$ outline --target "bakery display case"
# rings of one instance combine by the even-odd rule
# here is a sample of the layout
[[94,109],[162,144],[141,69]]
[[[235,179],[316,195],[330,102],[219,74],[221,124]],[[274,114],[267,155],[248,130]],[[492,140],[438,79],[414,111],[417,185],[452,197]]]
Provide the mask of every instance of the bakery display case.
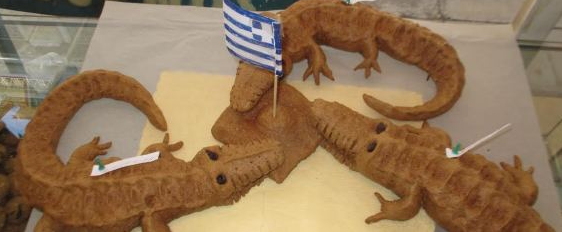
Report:
[[[464,71],[462,90],[443,93],[455,88],[439,79],[439,72],[428,76],[424,69],[400,62],[401,52],[411,52],[408,47],[394,48],[395,44],[380,43],[378,61],[366,68],[374,68],[370,78],[364,78],[367,72],[352,70],[370,54],[351,53],[339,49],[358,52],[355,47],[322,40],[321,53],[335,81],[328,80],[328,71],[318,72],[320,86],[314,84],[315,70],[307,71],[307,65],[298,54],[285,54],[285,62],[293,57],[292,72],[280,81],[278,118],[272,120],[268,89],[272,82],[237,78],[259,76],[260,71],[239,64],[225,49],[223,16],[221,8],[125,3],[107,1],[99,18],[79,18],[34,14],[2,9],[0,95],[2,115],[19,105],[18,119],[31,119],[46,96],[72,76],[88,70],[114,70],[134,78],[151,94],[166,119],[171,143],[181,139],[187,146],[172,152],[175,158],[190,161],[204,147],[220,144],[234,144],[273,137],[282,141],[281,147],[295,155],[318,132],[324,148],[318,148],[318,141],[307,145],[305,153],[316,152],[287,162],[292,163],[290,168],[276,171],[232,206],[215,207],[179,218],[169,224],[172,231],[192,230],[201,231],[223,230],[225,226],[234,230],[287,231],[347,230],[416,231],[455,231],[455,227],[445,223],[445,216],[437,216],[438,225],[433,223],[436,209],[426,205],[415,218],[408,220],[417,210],[402,211],[399,215],[385,217],[404,221],[383,220],[372,224],[364,224],[363,219],[380,211],[391,211],[387,199],[404,199],[415,201],[419,188],[393,187],[394,193],[383,187],[396,185],[396,178],[377,184],[367,178],[378,175],[362,169],[337,152],[353,146],[348,131],[363,131],[354,123],[360,121],[379,134],[392,133],[391,140],[403,133],[435,138],[431,140],[404,139],[409,143],[432,144],[444,153],[448,143],[466,146],[505,124],[511,123],[511,130],[474,150],[505,175],[520,182],[536,181],[539,193],[533,192],[532,184],[525,187],[521,196],[506,183],[504,187],[507,197],[531,204],[534,195],[539,196],[533,207],[550,226],[560,231],[560,206],[551,202],[559,203],[560,175],[559,120],[556,81],[557,66],[545,64],[557,58],[556,43],[540,46],[518,37],[512,25],[406,19],[435,33],[431,38],[442,37],[444,47],[454,50],[461,65],[453,69]],[[128,104],[104,99],[86,104],[71,119],[54,150],[63,164],[70,162],[74,150],[100,135],[99,143],[114,142],[108,154],[125,159],[137,155],[151,144],[162,142],[163,133],[148,124],[145,117]],[[423,105],[435,96],[454,96],[433,104],[438,113],[408,113],[407,106]],[[316,97],[340,102],[358,113],[345,113],[355,122],[331,121],[347,109],[315,101]],[[310,120],[326,120],[326,126],[342,133],[341,138],[319,129],[305,127]],[[43,221],[40,210],[33,210],[26,230],[30,231]],[[468,166],[485,167],[480,158],[471,154],[458,161]],[[410,128],[422,127],[424,118],[432,126],[446,131],[445,138],[437,131]],[[368,141],[365,147],[373,152],[386,147],[385,143]],[[437,162],[433,170],[435,180],[447,174],[439,172],[448,162]],[[368,121],[358,114],[373,118],[403,116],[393,121]],[[407,35],[420,28],[413,26],[395,29]],[[240,118],[235,111],[245,107],[252,112]],[[289,101],[306,102],[308,98],[313,110]],[[228,183],[229,177],[215,177],[214,182]],[[290,38],[305,30],[285,31]],[[292,123],[300,125],[287,132],[282,129]],[[218,154],[207,150],[203,155],[211,159]],[[531,217],[520,224],[535,223],[537,219]],[[308,73],[312,76],[302,83],[302,73]],[[540,73],[546,66],[554,76]],[[404,120],[419,120],[402,127]],[[367,221],[372,222],[385,218],[379,215]],[[302,99],[294,94],[292,88],[302,93]],[[505,219],[494,213],[498,224]],[[399,162],[389,155],[386,162]],[[422,61],[404,61],[420,66]],[[306,115],[288,119],[283,118],[297,114]],[[404,106],[398,112],[392,105]],[[346,124],[345,129],[337,129],[339,124]],[[434,202],[455,201],[443,198]],[[354,172],[338,161],[365,175]],[[323,62],[309,61],[312,66]],[[419,154],[414,150],[403,154]],[[254,116],[255,122],[245,121]],[[371,194],[380,191],[376,198]],[[36,162],[52,162],[47,159]],[[293,22],[286,18],[287,25]]]

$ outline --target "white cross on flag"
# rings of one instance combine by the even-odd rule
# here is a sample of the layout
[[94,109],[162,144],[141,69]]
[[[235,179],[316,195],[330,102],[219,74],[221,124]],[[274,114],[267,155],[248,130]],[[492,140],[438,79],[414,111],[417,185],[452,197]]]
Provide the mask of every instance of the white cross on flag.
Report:
[[225,27],[226,41],[227,48],[230,53],[246,62],[269,70],[273,72],[279,77],[283,75],[282,68],[281,43],[281,30],[280,23],[273,19],[243,9],[229,0],[224,0],[223,7],[223,12],[225,20],[224,27]]

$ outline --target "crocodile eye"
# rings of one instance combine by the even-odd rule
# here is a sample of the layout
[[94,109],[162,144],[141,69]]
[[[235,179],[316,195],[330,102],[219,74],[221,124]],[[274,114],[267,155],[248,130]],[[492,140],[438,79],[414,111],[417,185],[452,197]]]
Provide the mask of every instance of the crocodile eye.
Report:
[[379,122],[375,129],[375,131],[378,135],[379,134],[385,131],[386,130],[386,126],[385,124],[381,122],[380,124]]
[[375,149],[377,145],[377,142],[375,141],[371,142],[367,147],[367,151],[369,152],[373,152]]
[[217,183],[221,185],[225,184],[227,181],[227,179],[225,175],[223,174],[219,174],[216,178]]
[[210,159],[214,161],[218,160],[218,154],[217,154],[214,152],[207,150],[206,149],[206,153],[209,158]]

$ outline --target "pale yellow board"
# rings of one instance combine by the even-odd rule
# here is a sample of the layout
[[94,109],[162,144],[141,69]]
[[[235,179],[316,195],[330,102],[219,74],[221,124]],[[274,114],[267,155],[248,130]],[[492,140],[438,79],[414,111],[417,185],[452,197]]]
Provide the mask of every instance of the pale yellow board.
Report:
[[[310,157],[299,164],[282,185],[267,179],[259,186],[254,188],[237,203],[231,206],[216,207],[179,218],[170,223],[171,231],[180,232],[246,231],[288,232],[310,232],[351,231],[355,232],[394,231],[434,231],[434,223],[423,210],[414,218],[405,222],[385,221],[369,225],[364,223],[365,218],[379,211],[380,206],[373,193],[378,190],[385,196],[396,199],[393,193],[340,164],[325,149],[319,148]],[[229,103],[229,93],[235,77],[179,72],[166,72],[161,75],[154,97],[157,103],[162,109],[166,117],[172,142],[183,139],[185,147],[174,154],[180,158],[189,160],[203,147],[218,144],[210,132],[212,125]],[[415,93],[402,91],[363,88],[339,85],[334,82],[325,82],[320,86],[315,86],[312,81],[304,82],[289,82],[310,99],[321,98],[342,103],[366,115],[378,117],[376,113],[364,104],[361,96],[363,91],[396,105],[415,105],[421,103],[421,96]],[[163,133],[146,124],[139,147],[143,148],[152,143],[161,141]]]

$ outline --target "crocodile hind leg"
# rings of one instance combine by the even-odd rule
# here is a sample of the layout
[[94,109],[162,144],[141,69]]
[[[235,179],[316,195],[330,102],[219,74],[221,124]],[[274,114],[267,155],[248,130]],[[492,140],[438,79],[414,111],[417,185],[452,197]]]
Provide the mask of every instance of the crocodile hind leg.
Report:
[[334,80],[332,72],[327,65],[326,59],[325,55],[318,44],[311,39],[307,47],[307,54],[306,54],[308,61],[308,66],[306,70],[303,75],[303,81],[307,79],[311,74],[314,76],[316,86],[320,84],[320,73],[324,74],[329,80]]
[[43,214],[43,215],[38,222],[35,227],[34,231],[37,232],[57,232],[62,231],[62,225],[59,223],[53,220],[52,218],[45,214]]
[[112,143],[110,142],[99,144],[100,137],[95,137],[92,141],[85,144],[76,149],[71,156],[68,165],[73,166],[79,167],[85,163],[92,164],[92,161],[98,156],[107,154],[107,150],[111,147]]
[[500,164],[503,169],[513,178],[514,182],[519,188],[521,192],[521,196],[527,204],[532,205],[535,201],[537,197],[538,192],[538,188],[532,176],[534,169],[535,168],[531,167],[527,170],[523,170],[522,162],[519,156],[515,155],[514,158],[514,165],[512,166],[506,163],[502,162]]
[[381,195],[377,191],[375,194],[381,204],[381,212],[378,213],[369,217],[364,221],[367,223],[373,223],[384,219],[404,221],[410,219],[416,215],[421,207],[422,203],[422,192],[420,187],[415,183],[410,189],[407,194],[400,199],[395,201],[388,201]]
[[363,55],[364,59],[361,63],[354,68],[354,70],[363,69],[365,69],[365,78],[368,78],[371,74],[371,68],[375,70],[381,74],[381,70],[380,66],[377,61],[378,55],[379,50],[375,40],[366,40],[362,46],[361,54]]

